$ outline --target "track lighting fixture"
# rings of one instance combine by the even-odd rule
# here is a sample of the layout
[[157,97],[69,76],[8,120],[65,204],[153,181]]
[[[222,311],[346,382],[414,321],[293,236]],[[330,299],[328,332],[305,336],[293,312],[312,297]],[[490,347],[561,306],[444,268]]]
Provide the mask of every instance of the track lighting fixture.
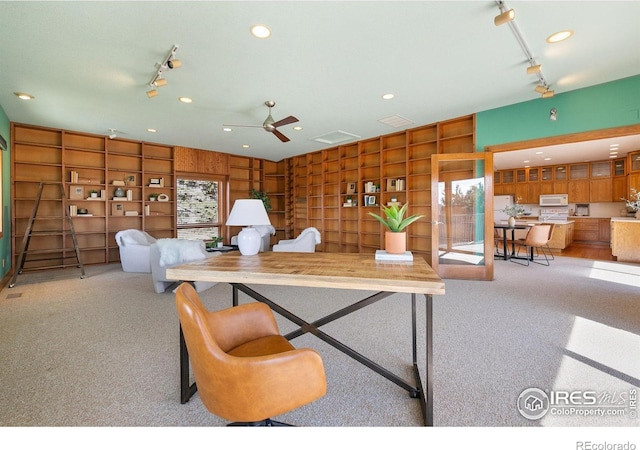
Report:
[[501,25],[505,23],[509,23],[509,27],[524,53],[529,64],[529,66],[526,70],[528,74],[536,74],[539,82],[535,89],[535,91],[542,95],[542,98],[546,98],[553,97],[555,91],[549,90],[549,84],[544,77],[541,66],[542,65],[537,63],[527,45],[514,19],[515,17],[515,13],[512,9],[508,9],[503,0],[495,0],[501,12],[501,14],[495,17],[494,21],[495,25]]
[[554,96],[555,94],[553,90],[546,89],[548,90],[546,91],[542,94],[542,98],[550,98]]
[[515,11],[512,9],[508,9],[510,10],[506,10],[494,18],[494,22],[495,26],[499,26],[507,23],[515,19]]
[[556,121],[557,119],[557,110],[556,108],[552,108],[550,111],[549,119],[552,121]]
[[541,72],[541,65],[539,64],[530,66],[526,69],[526,73],[529,74],[536,74]]
[[182,66],[182,64],[180,60],[175,59],[175,55],[178,49],[178,45],[173,45],[168,54],[162,62],[156,63],[156,72],[148,84],[152,89],[146,92],[149,99],[158,95],[158,91],[155,88],[167,85],[167,80],[163,77],[163,73],[170,69],[178,68]]
[[113,139],[117,137],[117,130],[115,129],[109,129],[110,133],[109,136],[108,134],[109,139]]

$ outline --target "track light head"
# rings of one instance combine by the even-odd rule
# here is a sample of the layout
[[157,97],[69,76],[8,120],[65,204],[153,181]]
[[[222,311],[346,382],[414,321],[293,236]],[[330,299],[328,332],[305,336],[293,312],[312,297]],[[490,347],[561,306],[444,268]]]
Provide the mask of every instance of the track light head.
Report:
[[541,65],[539,64],[537,65],[533,65],[529,67],[527,67],[526,72],[528,74],[537,74],[541,72]]
[[507,23],[515,19],[515,11],[512,9],[508,9],[510,10],[505,11],[498,15],[494,17],[494,24],[495,26],[499,26]]
[[537,85],[534,90],[538,93],[540,94],[544,94],[548,89],[546,86],[542,85]]
[[115,129],[109,129],[110,133],[109,136],[108,134],[109,139],[113,139],[117,137],[117,130]]
[[550,111],[549,119],[552,121],[556,121],[557,119],[557,110],[556,108],[552,108]]
[[554,91],[552,90],[547,90],[542,94],[542,98],[550,98],[554,96]]
[[147,98],[152,98],[158,95],[158,91],[156,89],[152,89],[148,91],[147,90],[146,95],[149,97]]
[[164,78],[157,78],[153,83],[153,85],[157,87],[161,87],[167,85],[167,80]]
[[171,69],[178,68],[182,66],[182,64],[180,60],[172,59],[167,62],[167,66]]

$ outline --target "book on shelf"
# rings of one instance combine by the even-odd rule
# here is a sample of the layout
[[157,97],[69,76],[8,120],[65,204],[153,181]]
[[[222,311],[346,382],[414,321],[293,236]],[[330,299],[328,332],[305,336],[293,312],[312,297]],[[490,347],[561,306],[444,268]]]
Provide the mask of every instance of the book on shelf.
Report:
[[410,251],[406,251],[401,254],[394,254],[388,253],[384,250],[376,250],[375,259],[382,261],[413,261],[413,256]]
[[78,183],[78,172],[73,170],[70,173],[70,182],[73,183]]
[[140,214],[136,211],[125,211],[124,214],[126,216],[137,216]]
[[77,211],[77,205],[69,205],[69,215],[72,216],[77,216],[78,212]]

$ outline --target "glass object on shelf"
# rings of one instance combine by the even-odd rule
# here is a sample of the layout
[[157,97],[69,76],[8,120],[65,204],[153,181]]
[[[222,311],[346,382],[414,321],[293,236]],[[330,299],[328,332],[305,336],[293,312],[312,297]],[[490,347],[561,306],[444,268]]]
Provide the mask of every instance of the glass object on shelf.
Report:
[[611,177],[611,161],[601,161],[599,162],[591,162],[591,178],[602,177]]
[[622,176],[626,174],[625,168],[625,164],[626,160],[624,159],[618,159],[614,161],[614,176]]
[[555,166],[555,170],[554,177],[556,181],[566,180],[567,178],[567,173],[566,166]]
[[545,167],[541,168],[541,180],[544,181],[551,181],[553,176],[552,169],[551,167]]
[[574,164],[569,166],[569,179],[573,180],[578,179],[584,179],[588,178],[588,163],[583,163],[581,164]]

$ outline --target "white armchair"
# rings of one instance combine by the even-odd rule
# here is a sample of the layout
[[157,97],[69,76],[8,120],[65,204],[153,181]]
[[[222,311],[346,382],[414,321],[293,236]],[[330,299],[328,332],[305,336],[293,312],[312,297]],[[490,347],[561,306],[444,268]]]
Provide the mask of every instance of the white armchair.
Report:
[[[163,293],[179,283],[174,280],[168,280],[166,276],[166,269],[184,263],[202,260],[211,257],[218,256],[218,252],[211,253],[206,252],[204,241],[168,238],[166,239],[160,239],[155,243],[150,246],[150,255],[151,271],[154,288],[156,293]],[[217,283],[201,282],[193,282],[196,292],[200,292],[215,285]]]
[[304,229],[296,239],[288,240],[281,240],[275,245],[273,247],[273,252],[306,252],[311,253],[315,252],[315,246],[321,243],[321,236],[318,230],[314,227],[311,227]]
[[150,246],[157,241],[154,237],[143,231],[135,229],[128,229],[116,232],[115,239],[119,248],[121,265],[124,272],[136,272],[151,273],[150,258]]
[[[270,225],[257,225],[253,226],[259,233],[262,239],[259,252],[263,252],[271,250],[270,237],[271,235],[275,235],[275,228]],[[237,242],[238,235],[231,237],[231,245],[238,245]]]

